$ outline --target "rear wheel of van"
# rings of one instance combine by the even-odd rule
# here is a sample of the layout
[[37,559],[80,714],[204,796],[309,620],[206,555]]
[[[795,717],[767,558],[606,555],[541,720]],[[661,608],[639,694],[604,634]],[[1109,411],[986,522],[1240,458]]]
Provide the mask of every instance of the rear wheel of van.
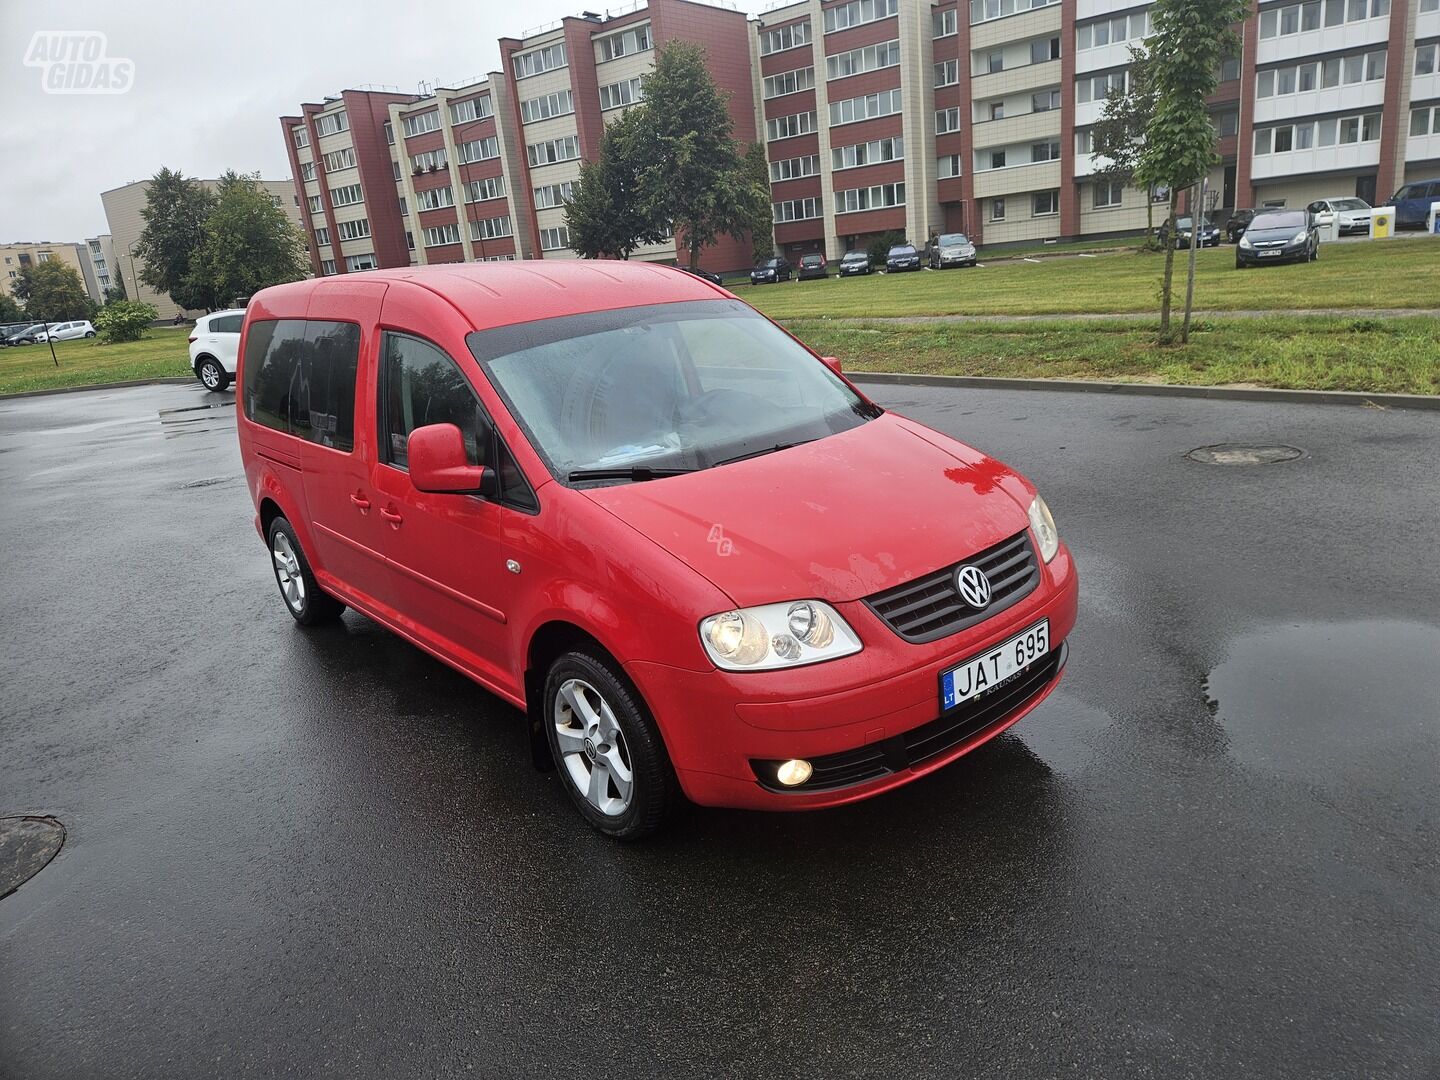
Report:
[[295,620],[302,625],[309,626],[336,620],[345,609],[345,605],[322,590],[318,584],[291,525],[284,517],[277,517],[270,525],[268,540],[274,573],[287,609]]
[[197,369],[197,375],[204,386],[211,391],[222,391],[227,388],[230,382],[230,377],[215,359],[206,356],[200,363]]
[[640,696],[609,657],[576,650],[562,655],[549,669],[544,692],[544,726],[562,784],[583,817],[597,830],[619,840],[634,840],[658,830],[678,799],[678,784],[661,737]]

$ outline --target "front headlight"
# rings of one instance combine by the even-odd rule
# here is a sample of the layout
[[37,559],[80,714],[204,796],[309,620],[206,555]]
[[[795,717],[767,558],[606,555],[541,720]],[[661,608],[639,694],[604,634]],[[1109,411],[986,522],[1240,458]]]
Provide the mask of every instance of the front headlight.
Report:
[[711,660],[720,668],[735,671],[751,671],[795,667],[838,658],[858,652],[862,646],[854,632],[833,608],[817,599],[771,604],[718,613],[702,620],[699,629],[702,644]]
[[1242,234],[1239,241],[1239,247],[1247,249],[1252,248],[1252,244],[1247,234]]
[[1030,505],[1028,512],[1029,523],[1034,533],[1042,560],[1046,563],[1052,560],[1058,551],[1059,541],[1058,531],[1048,507],[1042,497],[1037,495]]

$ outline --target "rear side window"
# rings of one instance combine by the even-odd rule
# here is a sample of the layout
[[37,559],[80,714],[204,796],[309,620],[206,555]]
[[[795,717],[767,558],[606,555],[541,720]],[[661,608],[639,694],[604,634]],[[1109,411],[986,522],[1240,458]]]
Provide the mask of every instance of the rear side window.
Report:
[[223,316],[213,316],[209,322],[209,330],[213,333],[240,333],[243,317],[243,313]]
[[343,452],[354,450],[354,401],[358,362],[359,326],[349,323],[312,320],[277,320],[252,323],[246,345],[244,384],[245,415],[254,422]]

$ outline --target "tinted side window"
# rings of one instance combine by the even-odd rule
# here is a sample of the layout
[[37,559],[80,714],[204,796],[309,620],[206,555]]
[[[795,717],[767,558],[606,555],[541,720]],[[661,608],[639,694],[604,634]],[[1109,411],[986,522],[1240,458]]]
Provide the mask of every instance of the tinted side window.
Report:
[[417,338],[395,333],[385,333],[382,346],[385,413],[382,424],[384,434],[382,451],[390,463],[401,468],[407,468],[407,438],[415,428],[438,423],[454,423],[462,432],[469,464],[493,466],[490,453],[491,435],[489,422],[468,382],[454,361],[437,348]]
[[238,314],[234,315],[212,317],[209,323],[209,332],[220,333],[239,333],[243,319],[243,315]]
[[244,414],[253,422],[283,432],[290,432],[290,396],[304,346],[305,323],[302,319],[255,322],[250,328],[244,359]]
[[244,386],[245,415],[253,422],[345,452],[353,450],[355,385],[360,332],[356,324],[297,320],[253,322],[246,344]]

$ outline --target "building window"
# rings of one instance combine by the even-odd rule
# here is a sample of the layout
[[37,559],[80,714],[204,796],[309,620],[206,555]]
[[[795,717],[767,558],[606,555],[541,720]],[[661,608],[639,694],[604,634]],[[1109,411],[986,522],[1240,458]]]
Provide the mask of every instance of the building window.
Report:
[[471,220],[470,225],[471,239],[476,241],[510,236],[513,232],[511,220],[507,215],[481,220]]
[[1059,210],[1058,199],[1058,190],[1033,193],[1033,211],[1032,216],[1048,216],[1058,214]]
[[503,176],[497,176],[485,179],[471,181],[465,186],[466,202],[478,202],[505,197],[505,185]]
[[403,126],[407,136],[412,137],[436,130],[440,127],[440,121],[438,109],[433,109],[427,112],[403,118]]
[[989,120],[994,121],[1003,119],[1005,114],[1003,101],[998,102],[992,102],[989,107]]
[[532,52],[517,55],[512,59],[516,79],[521,79],[566,66],[565,48],[563,43],[558,43]]
[[526,124],[574,113],[573,92],[567,89],[521,101],[520,105],[522,118],[522,122]]
[[863,188],[841,190],[835,192],[836,207],[835,212],[839,214],[904,205],[905,201],[905,184],[899,183],[877,185]]
[[1416,51],[1414,70],[1414,75],[1429,75],[1437,69],[1437,53],[1440,53],[1440,46],[1434,44],[1418,47]]
[[536,209],[542,209],[566,205],[573,198],[575,182],[566,182],[561,184],[555,184],[534,188],[534,200]]
[[328,246],[330,243],[330,235],[328,227],[317,227],[315,230],[315,241],[317,246]]
[[971,0],[970,11],[971,23],[975,24],[1007,16],[1028,10],[1041,8],[1058,3],[1060,0]]
[[368,270],[378,268],[378,262],[372,252],[366,254],[346,256],[346,263],[347,271],[352,272]]
[[990,169],[998,169],[1005,168],[1007,155],[1005,150],[991,151],[990,160],[991,160]]
[[959,154],[953,154],[937,158],[937,179],[943,179],[961,176],[961,158]]
[[898,0],[851,0],[851,2],[827,9],[824,13],[824,32],[829,33],[896,15],[898,10]]
[[409,231],[405,231],[405,237],[408,250],[413,252],[415,249],[415,243],[413,233]]
[[361,185],[355,184],[330,189],[332,206],[342,206],[360,203],[363,199]]
[[321,272],[322,276],[331,276],[337,274],[336,260],[330,259],[321,261]]
[[347,147],[340,150],[324,154],[323,158],[324,166],[327,172],[339,171],[348,168],[356,167],[356,159],[353,147]]
[[768,76],[764,79],[762,89],[763,98],[767,99],[783,96],[812,88],[815,83],[813,66]]
[[350,240],[364,238],[371,236],[371,231],[368,219],[360,219],[351,221],[342,221],[337,224],[338,234],[341,240]]
[[1119,182],[1098,182],[1093,185],[1093,208],[1102,209],[1120,207],[1123,202],[1123,184]]
[[1220,137],[1235,136],[1238,132],[1238,111],[1231,110],[1218,114],[1217,130]]
[[392,159],[392,167],[394,178],[397,182],[401,180],[403,176],[403,171],[400,162]]
[[461,242],[458,225],[453,223],[444,225],[424,229],[425,247],[442,246],[452,244],[457,244]]
[[1052,111],[1060,108],[1061,98],[1061,92],[1057,89],[1043,91],[1032,95],[1032,112],[1038,112]]
[[959,82],[958,60],[950,60],[934,65],[934,86],[939,87],[953,85]]
[[1344,23],[1389,16],[1390,0],[1323,0],[1323,15],[1321,0],[1308,0],[1308,2],[1262,11],[1260,21],[1260,38],[1265,39],[1316,30],[1322,26],[1331,27]]
[[957,34],[957,20],[958,9],[952,9],[944,11],[932,13],[932,35],[935,39]]
[[425,211],[454,206],[453,189],[447,185],[441,187],[415,192],[418,210]]
[[994,198],[990,200],[990,221],[995,222],[1004,221],[1006,215],[1005,198]]
[[898,136],[854,145],[832,148],[832,171],[889,161],[904,159],[903,137]]
[[1003,51],[995,51],[987,54],[987,63],[986,67],[987,73],[998,73],[1004,71],[1004,55]]
[[1290,152],[1293,148],[1292,126],[1283,126],[1272,129],[1272,148],[1274,153],[1281,153]]
[[315,118],[315,126],[317,135],[322,137],[338,133],[348,129],[348,117],[346,111],[342,109],[334,113],[320,115]]
[[814,219],[821,217],[819,198],[814,197],[804,198],[773,203],[773,215],[775,223]]
[[303,181],[312,181],[316,179],[316,167],[314,162],[302,162],[300,166],[300,170]]
[[1153,29],[1149,12],[1135,12],[1128,16],[1122,15],[1079,26],[1076,33],[1076,49],[1081,50],[1122,43],[1128,40],[1139,40],[1149,35]]
[[780,160],[770,163],[770,174],[772,183],[818,174],[819,170],[819,155],[811,155]]
[[493,115],[493,104],[490,96],[486,95],[476,98],[472,98],[451,104],[450,109],[452,124],[460,124],[486,118]]
[[762,56],[807,44],[810,40],[810,24],[807,20],[760,33],[760,52]]
[[1058,160],[1060,156],[1060,144],[1058,140],[1032,144],[1031,162],[1041,162]]
[[308,130],[303,126],[294,126],[291,130],[295,148],[307,148],[310,144]]
[[532,168],[574,159],[579,157],[578,140],[576,136],[566,136],[562,138],[529,145],[527,149],[529,164]]
[[545,251],[564,250],[570,247],[568,228],[564,226],[540,229],[540,242],[541,250]]
[[411,156],[412,172],[417,173],[428,171],[437,171],[448,167],[446,151],[441,148]]
[[1254,153],[1257,155],[1265,155],[1270,153],[1272,148],[1272,131],[1269,128],[1256,130],[1254,134]]
[[900,63],[900,48],[899,39],[886,42],[826,57],[827,79],[833,80],[880,69],[896,66]]
[[1030,56],[1031,64],[1039,64],[1060,58],[1060,37],[1054,37],[1047,39],[1041,39],[1030,41]]
[[941,110],[937,110],[935,114],[935,127],[937,135],[956,132],[960,130],[959,111],[958,107]]
[[767,141],[774,141],[812,132],[816,129],[816,113],[812,112],[767,119]]
[[383,132],[387,145],[394,145],[395,139],[393,127],[390,121],[386,121],[383,125]]
[[322,196],[318,195],[307,196],[308,207],[311,213],[316,214],[323,213],[324,207]]
[[643,26],[627,30],[621,33],[598,39],[599,59],[603,62],[645,51],[652,47],[650,28],[648,24]]
[[498,158],[499,154],[497,137],[493,136],[461,143],[457,148],[457,153],[460,163],[470,163]]
[[631,105],[644,99],[640,78],[637,77],[600,87],[599,94],[601,109],[606,110]]
[[408,204],[405,196],[402,195],[398,197],[400,213],[402,217],[410,215],[409,214]]
[[834,126],[897,113],[902,109],[902,93],[900,88],[830,103],[829,108],[830,125]]

